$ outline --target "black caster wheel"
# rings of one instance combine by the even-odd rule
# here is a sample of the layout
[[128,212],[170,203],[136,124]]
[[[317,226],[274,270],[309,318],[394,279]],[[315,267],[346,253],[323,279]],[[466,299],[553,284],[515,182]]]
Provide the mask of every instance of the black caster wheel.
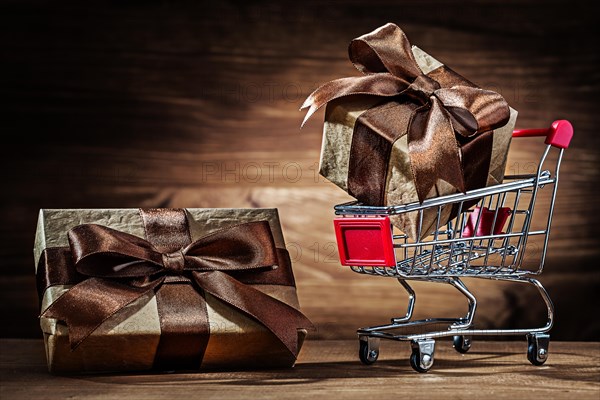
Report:
[[431,367],[431,366],[425,368],[421,366],[420,359],[421,359],[420,355],[418,351],[413,351],[410,358],[410,364],[412,368],[416,371],[420,373],[424,373],[428,372]]
[[434,359],[435,341],[430,339],[426,340],[414,340],[411,342],[412,352],[410,359],[410,364],[412,368],[416,371],[420,373],[425,373],[429,371],[433,365]]
[[531,334],[527,336],[528,346],[527,353],[527,357],[529,361],[532,365],[539,366],[543,365],[546,361],[548,357],[549,335],[547,334]]
[[364,340],[359,340],[359,358],[362,363],[366,365],[371,365],[376,362],[378,358],[379,352],[378,348],[376,348],[369,346],[369,342]]
[[468,352],[471,347],[472,342],[470,338],[462,335],[458,335],[460,336],[453,336],[453,346],[458,353],[464,354]]

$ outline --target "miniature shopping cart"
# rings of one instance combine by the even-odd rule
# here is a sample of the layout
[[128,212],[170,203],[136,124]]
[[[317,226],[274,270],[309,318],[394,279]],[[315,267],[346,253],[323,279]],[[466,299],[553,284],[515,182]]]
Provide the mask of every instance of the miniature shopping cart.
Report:
[[[542,284],[532,277],[542,272],[546,255],[562,156],[573,135],[573,128],[567,120],[554,121],[550,129],[518,130],[513,132],[513,137],[545,136],[547,145],[535,172],[530,174],[506,175],[503,184],[403,205],[378,207],[353,202],[336,206],[334,223],[341,263],[361,274],[396,278],[408,294],[408,310],[404,317],[392,318],[390,324],[359,329],[359,358],[365,364],[372,364],[378,359],[380,339],[410,341],[412,350],[410,364],[417,372],[427,372],[434,363],[435,338],[452,336],[455,350],[465,354],[471,346],[471,337],[478,335],[526,335],[528,344],[527,358],[534,365],[542,365],[548,358],[549,332],[553,325],[553,304]],[[475,329],[473,322],[478,302],[461,279],[468,278],[480,278],[529,284],[536,288],[547,306],[548,320],[544,327],[529,329]],[[408,280],[417,280],[450,284],[468,299],[468,312],[463,318],[431,318],[411,321],[416,298]],[[416,237],[425,239],[413,240],[401,232],[395,232],[390,222],[390,216],[415,212],[418,223]],[[422,234],[424,210],[437,214],[437,222],[429,235]],[[536,202],[545,204],[537,214],[543,213],[542,226],[538,227],[533,219]],[[456,216],[446,223],[441,222],[449,206]],[[552,146],[557,149],[556,162],[547,161]],[[545,163],[554,165],[554,171],[544,170]],[[547,196],[539,196],[542,190],[549,192],[549,204]],[[534,256],[533,261],[527,256],[530,252]],[[418,333],[398,332],[408,330]],[[444,328],[433,329],[441,324]]]

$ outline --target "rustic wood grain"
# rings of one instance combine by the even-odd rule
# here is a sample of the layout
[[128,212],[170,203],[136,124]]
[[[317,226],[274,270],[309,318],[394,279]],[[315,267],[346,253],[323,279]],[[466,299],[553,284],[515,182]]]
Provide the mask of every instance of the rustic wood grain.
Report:
[[70,376],[52,376],[46,371],[43,344],[40,340],[1,339],[0,344],[0,394],[2,398],[35,400],[48,399],[118,399],[129,398],[160,399],[166,398],[259,399],[310,399],[328,397],[339,399],[352,399],[401,397],[415,399],[462,398],[527,399],[597,399],[600,394],[600,347],[599,343],[553,342],[550,348],[550,357],[543,367],[533,367],[525,358],[525,342],[475,342],[470,352],[464,355],[454,352],[449,341],[437,341],[435,365],[427,374],[418,374],[409,367],[410,346],[406,343],[382,342],[380,359],[372,366],[364,366],[357,360],[357,341],[324,340],[306,342],[295,368],[284,370],[159,374],[138,374]]
[[[338,266],[333,246],[332,206],[350,197],[315,175],[321,141],[322,111],[300,130],[303,113],[297,111],[305,96],[326,80],[358,74],[347,59],[346,46],[351,39],[389,21],[399,24],[413,42],[477,84],[500,91],[519,113],[518,127],[546,127],[553,119],[568,118],[577,130],[571,148],[566,152],[546,270],[541,277],[558,307],[553,337],[568,340],[599,340],[600,334],[592,299],[600,286],[600,273],[592,266],[600,254],[600,240],[594,229],[600,224],[596,203],[600,189],[597,99],[600,83],[594,77],[600,64],[596,46],[595,18],[585,1],[365,1],[326,3],[317,1],[241,2],[99,2],[90,7],[71,2],[4,2],[0,7],[0,110],[3,134],[17,145],[4,144],[0,165],[3,192],[0,209],[0,313],[10,322],[0,333],[4,337],[39,337],[31,252],[37,212],[40,208],[115,207],[279,207],[290,251],[296,252],[295,266],[301,303],[319,328],[316,338],[351,337],[358,326],[385,321],[402,310],[406,299],[394,281],[360,276]],[[471,285],[485,297],[479,313],[485,326],[543,323],[543,308],[529,306],[530,298],[519,289],[475,281]],[[418,315],[463,313],[464,300],[438,284],[419,287]],[[512,146],[507,172],[527,172],[540,155],[540,141],[526,139]]]

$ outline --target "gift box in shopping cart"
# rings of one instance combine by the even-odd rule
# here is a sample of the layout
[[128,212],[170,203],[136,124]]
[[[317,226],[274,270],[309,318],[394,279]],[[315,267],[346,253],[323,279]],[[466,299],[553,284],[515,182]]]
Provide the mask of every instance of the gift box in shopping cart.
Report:
[[[390,323],[358,329],[360,361],[368,365],[378,360],[380,339],[411,342],[410,364],[417,372],[427,372],[433,365],[437,338],[452,336],[455,350],[464,354],[471,348],[471,336],[525,335],[528,341],[527,358],[534,365],[543,365],[548,357],[549,335],[554,319],[553,303],[542,285],[534,276],[542,273],[546,256],[562,157],[573,135],[573,128],[567,120],[557,120],[547,129],[513,130],[516,114],[498,94],[480,89],[410,44],[401,30],[391,23],[351,41],[350,59],[365,76],[341,79],[327,83],[311,94],[305,105],[310,106],[309,115],[328,102],[320,173],[359,200],[336,206],[334,223],[341,264],[362,275],[396,278],[408,294],[408,307],[405,316],[392,318]],[[477,329],[474,324],[478,301],[461,278],[477,278],[531,285],[536,288],[547,307],[548,317],[545,326],[531,328]],[[447,284],[458,290],[467,299],[468,311],[464,317],[412,319],[416,296],[409,280]],[[547,145],[534,174],[503,176],[510,137],[543,136]],[[549,206],[536,212],[543,224],[532,224],[538,202]],[[553,147],[559,150],[554,167],[547,157]],[[532,252],[536,254],[526,264],[523,257]],[[402,232],[392,229],[395,224]],[[546,197],[540,201],[542,191]]]
[[[306,119],[320,107],[327,103],[319,173],[364,204],[376,206],[407,204],[425,199],[502,183],[511,135],[517,115],[499,94],[478,87],[417,47],[411,46],[405,35],[396,25],[388,24],[352,41],[349,48],[350,60],[365,75],[334,80],[321,86],[306,101],[303,107],[310,107]],[[416,213],[408,213],[391,217],[394,225],[413,238],[426,236],[432,231],[438,216],[431,212],[424,212],[420,222]],[[450,207],[444,207],[440,216],[444,223],[457,212]]]

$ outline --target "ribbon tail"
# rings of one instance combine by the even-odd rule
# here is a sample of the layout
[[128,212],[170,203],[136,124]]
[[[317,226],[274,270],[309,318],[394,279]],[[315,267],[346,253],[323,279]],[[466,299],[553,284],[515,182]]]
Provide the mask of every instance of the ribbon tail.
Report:
[[306,114],[301,124],[301,128],[303,127],[310,118],[310,117],[321,107],[314,104],[310,103],[309,104],[300,109],[301,110],[304,108],[309,107],[309,109]]
[[101,278],[89,278],[71,288],[54,302],[42,313],[41,317],[58,319],[65,322],[69,328],[69,339],[72,351],[74,350],[105,321],[119,311],[155,288],[162,282],[164,278],[160,278],[143,286],[131,286]]
[[211,271],[209,272],[194,272],[193,276],[200,287],[208,293],[250,316],[262,324],[274,334],[297,359],[298,352],[298,341],[297,330],[303,328],[314,328],[311,322],[300,312],[294,308],[258,290],[243,284],[222,271]]
[[408,144],[412,171],[419,200],[422,204],[436,183],[438,178],[446,181],[461,192],[465,191],[464,173],[462,167],[460,150],[455,135],[450,116],[437,99],[432,97],[432,104],[429,110],[425,107],[416,110],[410,123],[408,131]]

